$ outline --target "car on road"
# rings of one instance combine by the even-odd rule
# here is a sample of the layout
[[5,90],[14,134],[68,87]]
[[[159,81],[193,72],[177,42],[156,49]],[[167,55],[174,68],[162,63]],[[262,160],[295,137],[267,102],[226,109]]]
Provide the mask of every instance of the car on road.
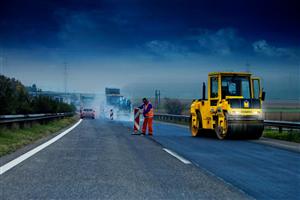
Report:
[[95,110],[88,108],[86,108],[82,110],[81,109],[80,116],[81,119],[86,118],[90,118],[95,119]]

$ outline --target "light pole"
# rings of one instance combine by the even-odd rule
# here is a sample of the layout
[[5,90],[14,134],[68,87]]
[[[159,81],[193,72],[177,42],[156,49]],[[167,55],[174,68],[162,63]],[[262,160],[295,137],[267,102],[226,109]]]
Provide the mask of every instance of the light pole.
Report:
[[64,62],[64,91],[66,96],[67,94],[67,81],[68,75],[67,66],[67,62]]

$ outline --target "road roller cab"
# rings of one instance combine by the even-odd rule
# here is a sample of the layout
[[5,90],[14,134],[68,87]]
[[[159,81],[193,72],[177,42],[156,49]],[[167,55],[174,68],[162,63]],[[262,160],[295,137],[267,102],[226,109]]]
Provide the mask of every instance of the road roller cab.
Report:
[[197,136],[213,129],[219,139],[238,137],[257,139],[261,137],[264,128],[263,124],[262,107],[262,102],[265,97],[265,92],[262,91],[259,78],[253,77],[251,73],[223,72],[216,72],[208,74],[208,99],[205,98],[206,90],[205,82],[203,85],[203,95],[202,99],[196,100],[195,99],[191,105],[190,112],[191,117],[190,126],[191,132],[193,136]]

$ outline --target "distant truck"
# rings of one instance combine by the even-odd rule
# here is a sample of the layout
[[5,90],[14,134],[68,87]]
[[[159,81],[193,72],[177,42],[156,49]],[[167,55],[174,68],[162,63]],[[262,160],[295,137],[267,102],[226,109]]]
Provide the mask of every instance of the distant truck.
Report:
[[120,93],[120,89],[116,88],[105,88],[106,102],[107,106],[111,106],[120,111],[131,112],[131,108],[132,106],[131,101],[122,95]]

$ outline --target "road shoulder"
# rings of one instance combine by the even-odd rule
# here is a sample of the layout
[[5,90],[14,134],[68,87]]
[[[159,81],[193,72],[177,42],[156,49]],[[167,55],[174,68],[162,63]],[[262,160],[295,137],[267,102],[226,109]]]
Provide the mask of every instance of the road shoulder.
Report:
[[1,157],[0,158],[0,166],[1,166],[11,161],[28,152],[42,144],[50,140],[63,132],[71,127],[79,121],[79,119],[73,123],[62,129],[56,132],[41,138],[37,140],[32,143],[25,146],[17,150],[16,151],[9,154],[5,155]]
[[300,153],[300,144],[298,143],[286,141],[280,140],[269,138],[268,138],[263,137],[259,139],[261,140],[253,140],[253,142],[260,144],[268,145],[274,147],[278,148],[295,152]]

